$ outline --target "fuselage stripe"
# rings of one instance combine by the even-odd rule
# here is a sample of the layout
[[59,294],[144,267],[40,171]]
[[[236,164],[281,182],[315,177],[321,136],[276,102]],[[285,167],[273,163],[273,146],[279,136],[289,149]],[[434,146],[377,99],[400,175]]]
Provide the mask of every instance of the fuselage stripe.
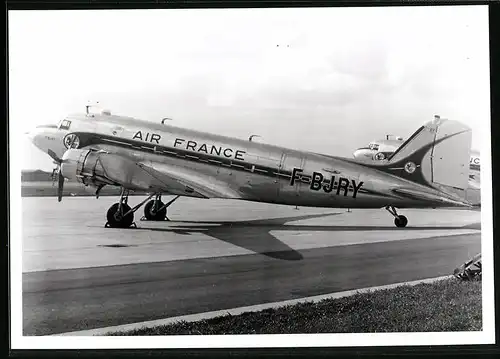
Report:
[[[292,175],[291,171],[281,169],[281,167],[275,168],[250,163],[246,161],[230,160],[210,155],[199,153],[195,156],[191,155],[189,151],[162,146],[158,145],[153,147],[144,146],[138,141],[125,139],[122,141],[106,138],[105,135],[97,135],[93,133],[76,133],[81,135],[82,139],[86,137],[86,141],[81,140],[81,146],[84,147],[106,143],[110,143],[122,147],[131,148],[141,152],[147,153],[163,157],[172,157],[184,159],[190,161],[195,161],[209,165],[216,165],[230,168],[241,171],[255,172],[269,177],[276,178],[290,179]],[[311,184],[311,176],[303,174],[297,181],[308,184]],[[277,166],[283,166],[279,162]]]
[[120,144],[131,145],[130,143],[126,142],[120,141],[109,139],[107,139],[103,138],[104,141],[114,143]]

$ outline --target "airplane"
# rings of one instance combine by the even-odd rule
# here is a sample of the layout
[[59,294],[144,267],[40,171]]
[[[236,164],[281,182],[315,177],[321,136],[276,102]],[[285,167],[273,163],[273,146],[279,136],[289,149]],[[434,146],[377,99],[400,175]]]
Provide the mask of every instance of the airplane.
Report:
[[[366,147],[357,148],[353,153],[353,157],[360,160],[377,161],[386,159],[393,154],[404,142],[403,138],[399,136],[387,135],[385,139],[381,139],[370,142]],[[469,165],[469,178],[466,198],[475,206],[480,206],[481,202],[480,197],[480,156],[479,152],[475,150],[471,150]],[[436,120],[440,118],[440,115],[435,115]]]
[[[96,189],[96,198],[104,185],[119,186],[121,190],[119,201],[108,208],[106,227],[127,228],[134,225],[134,214],[144,203],[144,220],[165,221],[168,207],[181,196],[201,198],[225,198],[297,206],[331,208],[384,208],[393,216],[396,227],[406,227],[408,218],[397,212],[397,208],[472,207],[465,197],[469,169],[468,165],[471,140],[471,128],[457,121],[436,118],[424,124],[385,160],[366,162],[306,151],[301,151],[249,140],[234,138],[173,126],[164,120],[155,123],[124,116],[112,115],[109,110],[91,112],[88,105],[85,113],[68,115],[56,125],[39,126],[27,134],[33,144],[53,158],[58,174],[58,201],[61,201],[65,179],[79,182]],[[129,191],[145,191],[149,196],[134,207],[128,205]],[[163,204],[161,195],[174,195],[173,200]]]
[[352,156],[357,159],[381,160],[385,159],[390,156],[393,152],[405,142],[402,137],[398,136],[391,140],[391,135],[386,135],[386,139],[382,140],[376,140],[369,143],[367,147],[362,147],[355,150]]

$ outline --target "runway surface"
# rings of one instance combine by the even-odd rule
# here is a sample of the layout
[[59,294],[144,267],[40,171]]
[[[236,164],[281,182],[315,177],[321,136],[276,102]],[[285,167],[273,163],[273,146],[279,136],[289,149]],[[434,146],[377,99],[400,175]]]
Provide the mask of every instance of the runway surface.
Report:
[[[141,222],[142,210],[136,213],[137,229],[104,229],[106,211],[116,198],[64,198],[60,204],[56,198],[23,198],[23,301],[24,335],[43,335],[96,328],[277,301],[451,274],[453,269],[480,251],[480,212],[459,210],[401,210],[410,220],[406,229],[395,228],[392,217],[384,210],[351,210],[300,208],[236,201],[180,198],[169,210],[170,222]],[[130,197],[131,205],[143,198]]]

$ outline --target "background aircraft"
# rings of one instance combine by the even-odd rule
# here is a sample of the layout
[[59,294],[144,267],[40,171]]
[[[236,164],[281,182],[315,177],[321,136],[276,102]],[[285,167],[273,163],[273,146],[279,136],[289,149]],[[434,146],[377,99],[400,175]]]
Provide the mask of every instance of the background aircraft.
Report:
[[[74,180],[96,188],[96,196],[104,185],[118,186],[122,189],[119,202],[110,207],[107,213],[108,225],[112,227],[128,227],[132,225],[135,211],[148,201],[144,209],[145,217],[150,220],[164,220],[168,206],[180,196],[203,198],[229,198],[289,205],[341,208],[385,208],[395,217],[394,224],[404,228],[408,222],[406,217],[397,213],[396,208],[430,208],[456,206],[471,207],[465,198],[467,183],[472,129],[458,122],[436,118],[420,128],[386,160],[361,163],[356,160],[284,148],[276,146],[171,126],[163,121],[158,123],[141,121],[130,117],[112,115],[108,110],[92,114],[87,106],[87,113],[68,116],[56,126],[39,126],[29,135],[34,144],[52,157],[58,168],[58,196],[61,201],[64,179]],[[151,193],[145,200],[132,208],[128,205],[129,190],[142,190]],[[178,195],[165,205],[161,200],[161,194]]]
[[[399,136],[386,135],[386,138],[370,142],[368,146],[359,148],[354,151],[353,156],[354,158],[362,161],[366,160],[371,161],[377,161],[384,160],[391,156],[404,142],[403,138]],[[480,189],[480,153],[475,150],[471,150],[469,164],[469,176],[468,187],[466,193],[466,199],[475,206],[480,206],[481,202]],[[434,119],[439,119],[440,117],[436,115]]]

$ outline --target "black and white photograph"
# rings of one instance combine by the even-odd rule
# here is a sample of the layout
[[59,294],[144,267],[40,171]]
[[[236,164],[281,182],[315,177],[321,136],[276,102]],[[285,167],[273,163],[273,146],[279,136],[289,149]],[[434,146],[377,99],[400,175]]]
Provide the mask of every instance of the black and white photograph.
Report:
[[174,9],[16,10],[8,11],[8,94],[10,205],[11,344],[13,349],[75,349],[293,347],[331,347],[490,344],[495,340],[490,108],[490,61],[488,5],[443,6]]

